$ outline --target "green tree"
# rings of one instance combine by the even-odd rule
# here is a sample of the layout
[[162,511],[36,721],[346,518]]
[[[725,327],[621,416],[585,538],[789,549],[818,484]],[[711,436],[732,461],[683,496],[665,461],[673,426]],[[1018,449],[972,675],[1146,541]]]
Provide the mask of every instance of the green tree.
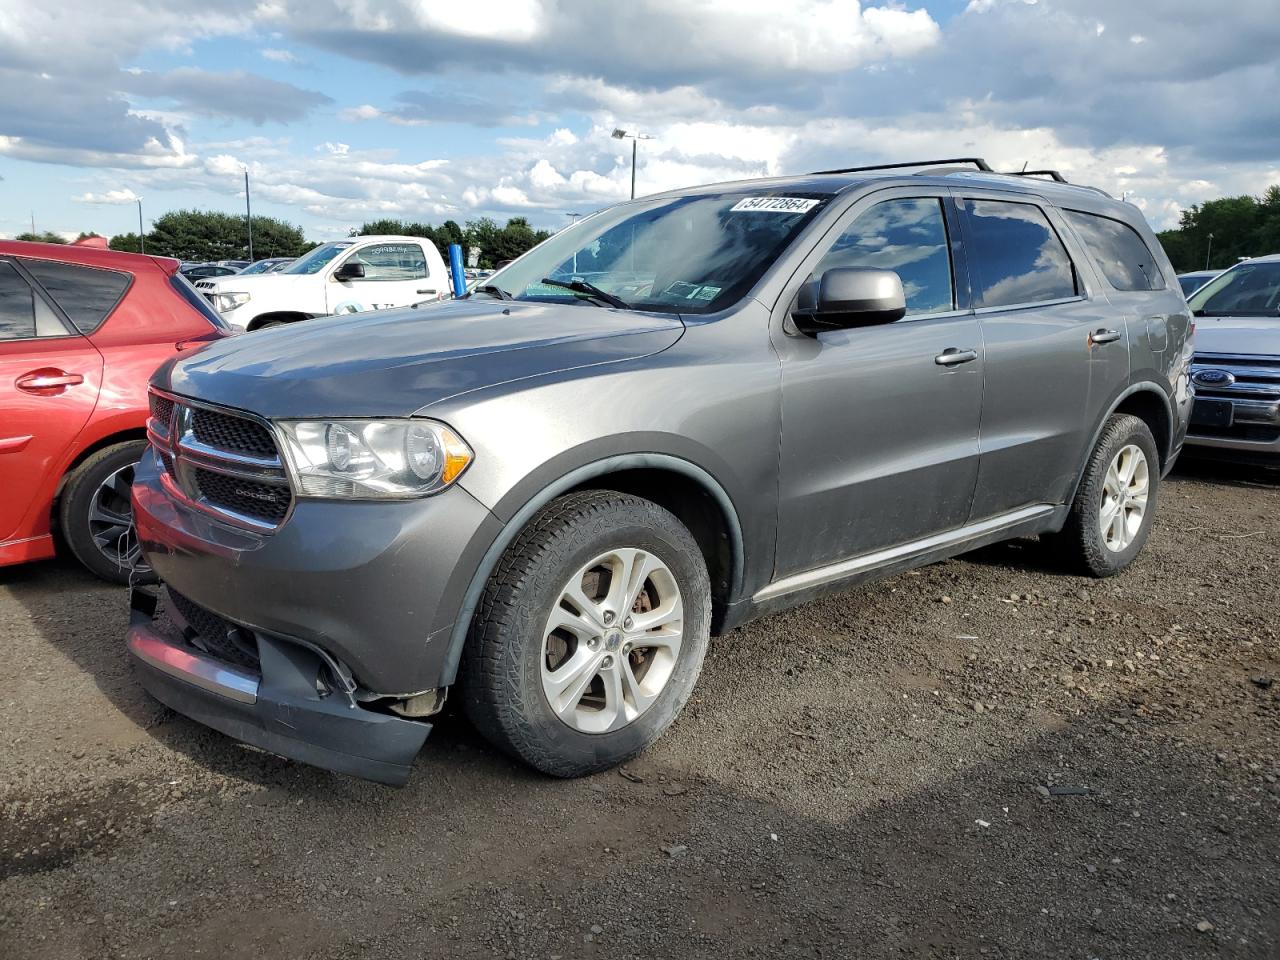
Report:
[[[167,213],[156,220],[146,239],[146,252],[191,261],[208,261],[228,259],[248,259],[248,236],[245,217],[211,211],[180,210]],[[309,247],[300,227],[274,218],[255,216],[253,220],[253,241],[255,258],[278,256],[298,256]]]
[[137,233],[116,234],[111,238],[108,245],[110,249],[125,252],[137,253],[141,252],[139,237]]
[[1176,270],[1183,272],[1207,268],[1216,269],[1226,269],[1241,258],[1280,252],[1280,186],[1272,186],[1259,198],[1248,196],[1226,197],[1198,204],[1182,212],[1178,228],[1161,232],[1159,238]]
[[50,231],[29,232],[29,231],[18,234],[15,239],[23,241],[63,244],[67,242],[63,237]]

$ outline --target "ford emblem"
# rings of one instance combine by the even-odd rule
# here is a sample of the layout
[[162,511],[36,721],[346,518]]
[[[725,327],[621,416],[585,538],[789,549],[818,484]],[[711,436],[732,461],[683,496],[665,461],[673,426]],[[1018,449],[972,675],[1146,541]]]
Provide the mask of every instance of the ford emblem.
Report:
[[1191,378],[1194,383],[1201,386],[1216,388],[1228,387],[1235,383],[1236,377],[1228,371],[1217,369],[1198,370]]

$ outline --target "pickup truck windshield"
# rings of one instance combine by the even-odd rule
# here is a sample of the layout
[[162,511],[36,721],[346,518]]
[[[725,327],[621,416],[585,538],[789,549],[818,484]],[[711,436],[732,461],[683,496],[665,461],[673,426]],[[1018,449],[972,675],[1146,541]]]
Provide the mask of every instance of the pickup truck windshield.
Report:
[[1280,260],[1255,263],[1242,263],[1215,278],[1189,299],[1189,306],[1198,316],[1243,316],[1280,318]]
[[309,275],[318,273],[339,254],[353,245],[353,241],[336,241],[322,244],[307,253],[280,272],[286,274],[304,274]]
[[558,233],[484,282],[493,290],[475,289],[473,296],[499,296],[504,293],[523,301],[604,303],[598,292],[605,292],[631,309],[683,313],[706,313],[727,308],[743,296],[831,198],[825,194],[792,194],[777,197],[758,191],[664,198],[623,204],[590,217]]

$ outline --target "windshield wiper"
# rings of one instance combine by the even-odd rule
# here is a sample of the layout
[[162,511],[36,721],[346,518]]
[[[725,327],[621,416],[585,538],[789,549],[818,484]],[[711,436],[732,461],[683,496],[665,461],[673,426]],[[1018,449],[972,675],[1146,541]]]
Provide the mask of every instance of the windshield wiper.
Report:
[[515,299],[512,295],[500,287],[494,284],[484,284],[473,288],[468,294],[468,298],[475,293],[484,293],[503,301],[511,301]]
[[618,309],[631,309],[630,305],[621,299],[584,280],[578,279],[566,281],[543,277],[541,283],[581,293]]

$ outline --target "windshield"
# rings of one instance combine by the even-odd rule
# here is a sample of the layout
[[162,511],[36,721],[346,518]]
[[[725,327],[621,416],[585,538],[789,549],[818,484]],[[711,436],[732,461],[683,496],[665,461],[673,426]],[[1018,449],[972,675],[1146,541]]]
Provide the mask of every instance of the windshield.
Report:
[[1191,309],[1199,316],[1229,316],[1280,317],[1280,261],[1240,263],[1208,283],[1188,300]]
[[1214,274],[1206,274],[1196,275],[1185,275],[1178,278],[1184,296],[1189,296],[1211,279]]
[[286,274],[315,274],[319,272],[343,251],[352,246],[355,241],[336,241],[322,244],[302,256],[280,272]]
[[267,273],[278,263],[273,260],[260,260],[246,267],[237,274],[239,276]]
[[[518,301],[607,303],[590,289],[595,288],[632,309],[687,313],[706,313],[730,306],[744,295],[831,197],[824,194],[790,194],[776,197],[760,191],[745,192],[688,196],[623,204],[587,218],[551,237],[512,264],[476,285],[479,291],[489,284]],[[560,284],[574,284],[571,291]],[[486,295],[473,289],[472,296]]]

